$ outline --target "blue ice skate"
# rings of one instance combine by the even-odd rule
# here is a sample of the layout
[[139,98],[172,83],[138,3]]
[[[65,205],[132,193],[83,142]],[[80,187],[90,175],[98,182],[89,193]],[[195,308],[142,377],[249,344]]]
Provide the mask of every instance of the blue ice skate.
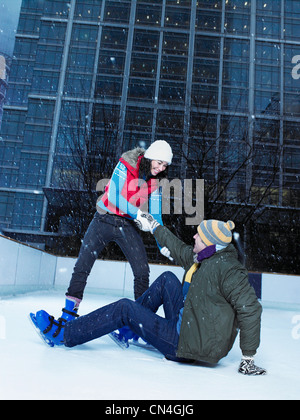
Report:
[[45,343],[51,347],[55,345],[59,346],[64,344],[64,327],[66,323],[74,319],[79,316],[77,313],[76,302],[72,300],[67,298],[65,308],[62,309],[62,316],[57,320],[52,316],[49,315],[46,311],[42,310],[38,311],[36,314],[30,313],[30,319],[40,336],[45,342]]
[[118,330],[118,332],[115,331],[109,334],[109,337],[118,345],[123,349],[125,349],[132,345],[144,348],[145,349],[152,350],[156,350],[152,345],[148,343],[136,334],[132,332],[130,328],[126,326]]
[[139,337],[130,330],[130,328],[125,326],[119,329],[118,332],[115,331],[109,334],[109,337],[117,344],[122,348],[125,349],[129,347],[129,340],[133,339],[138,340]]

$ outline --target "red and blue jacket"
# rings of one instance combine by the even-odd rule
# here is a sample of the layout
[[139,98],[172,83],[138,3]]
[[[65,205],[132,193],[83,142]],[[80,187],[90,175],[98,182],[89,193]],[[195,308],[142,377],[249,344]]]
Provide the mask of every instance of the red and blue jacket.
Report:
[[[139,155],[136,161],[136,165],[132,164],[132,159],[125,160],[129,152],[126,152],[120,159],[114,170],[111,178],[105,189],[104,193],[98,200],[97,205],[101,213],[105,212],[132,219],[136,219],[137,215],[138,209],[148,212],[163,226],[161,215],[161,188],[158,184],[158,180],[154,178],[150,178],[147,182],[139,178],[139,166],[143,155]],[[131,152],[136,152],[136,148]]]

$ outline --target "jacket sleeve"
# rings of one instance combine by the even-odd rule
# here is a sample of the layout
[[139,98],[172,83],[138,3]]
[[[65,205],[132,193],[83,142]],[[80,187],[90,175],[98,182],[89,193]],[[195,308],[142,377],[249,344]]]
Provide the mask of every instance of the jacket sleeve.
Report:
[[254,290],[249,283],[248,278],[248,273],[246,269],[240,265],[235,264],[226,274],[222,284],[223,295],[233,308],[236,314],[239,330],[240,328],[240,345],[243,355],[248,356],[252,356],[255,354],[260,343],[260,331],[262,307],[258,301]]
[[158,242],[162,247],[167,247],[170,251],[171,255],[177,263],[181,266],[186,270],[190,268],[194,261],[193,260],[194,253],[193,252],[192,247],[186,244],[175,236],[169,229],[163,226],[158,226],[154,232],[154,236]]
[[122,194],[123,189],[127,178],[127,169],[125,165],[120,161],[115,168],[109,185],[108,194],[108,200],[115,206],[124,213],[128,214],[128,215],[134,219],[137,217],[138,208],[129,203],[126,199]]
[[159,224],[163,226],[162,215],[162,198],[161,187],[158,187],[157,189],[150,194],[149,201],[149,212]]

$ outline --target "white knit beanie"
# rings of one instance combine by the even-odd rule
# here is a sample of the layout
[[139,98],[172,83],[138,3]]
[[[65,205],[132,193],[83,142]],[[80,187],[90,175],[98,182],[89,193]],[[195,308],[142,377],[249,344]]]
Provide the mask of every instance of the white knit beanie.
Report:
[[144,157],[148,159],[154,160],[158,160],[168,162],[166,163],[171,164],[173,155],[172,150],[170,146],[166,141],[162,140],[158,140],[154,142],[153,142],[145,152]]

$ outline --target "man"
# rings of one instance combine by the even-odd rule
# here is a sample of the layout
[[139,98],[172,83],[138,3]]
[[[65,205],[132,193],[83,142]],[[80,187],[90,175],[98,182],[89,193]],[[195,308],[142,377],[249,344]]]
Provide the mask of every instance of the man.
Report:
[[[240,328],[240,345],[243,355],[238,372],[249,375],[257,375],[266,374],[265,370],[256,366],[253,358],[260,343],[260,323],[262,310],[254,291],[249,283],[247,270],[239,263],[236,250],[231,243],[234,223],[230,221],[226,223],[214,220],[203,221],[197,228],[194,247],[187,245],[170,232],[167,228],[162,226],[148,213],[142,213],[139,209],[137,223],[140,229],[151,232],[162,246],[167,248],[171,257],[186,270],[183,285],[172,272],[164,272],[136,302],[126,299],[122,299],[66,324],[55,342],[70,347],[87,342],[121,328],[127,326],[136,334],[155,347],[169,359],[176,361],[200,361],[215,363],[228,354]],[[158,316],[155,311],[163,304],[165,318]]]

